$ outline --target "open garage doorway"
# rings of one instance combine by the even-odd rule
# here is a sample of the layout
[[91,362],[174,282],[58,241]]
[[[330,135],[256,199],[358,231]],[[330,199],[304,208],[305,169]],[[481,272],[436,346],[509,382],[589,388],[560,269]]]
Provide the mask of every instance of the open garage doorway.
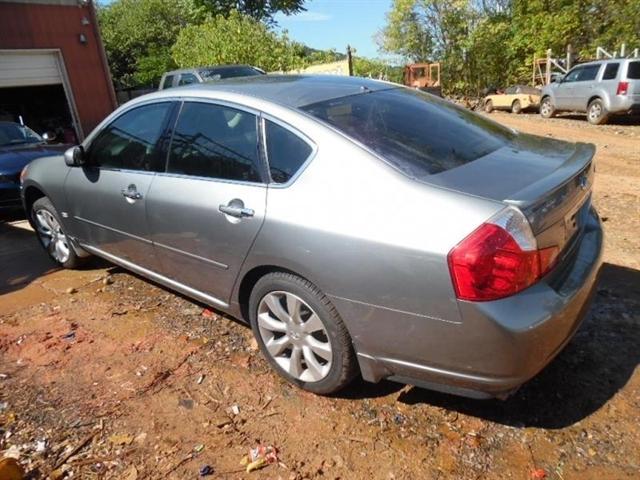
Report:
[[72,117],[62,84],[52,85],[0,88],[0,121],[11,121],[25,124],[38,133],[53,132],[56,136],[56,141],[63,143],[76,144],[78,140],[73,124]]

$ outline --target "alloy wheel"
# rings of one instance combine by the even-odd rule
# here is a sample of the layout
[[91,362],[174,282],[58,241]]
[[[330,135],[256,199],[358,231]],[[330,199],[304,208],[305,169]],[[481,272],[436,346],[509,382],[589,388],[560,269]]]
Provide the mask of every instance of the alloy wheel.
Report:
[[258,306],[257,324],[260,335],[267,352],[285,372],[296,379],[305,382],[316,382],[325,378],[331,370],[332,358],[332,348],[326,328],[320,318],[306,302],[299,297],[291,293],[282,291],[274,291],[265,295],[261,300]]
[[43,245],[53,259],[62,264],[66,262],[70,256],[70,249],[68,240],[56,218],[48,211],[44,209],[40,209],[35,212],[34,216],[38,235]]
[[590,119],[593,121],[597,120],[602,114],[602,107],[599,103],[595,102],[594,102],[589,109],[589,113],[588,114]]

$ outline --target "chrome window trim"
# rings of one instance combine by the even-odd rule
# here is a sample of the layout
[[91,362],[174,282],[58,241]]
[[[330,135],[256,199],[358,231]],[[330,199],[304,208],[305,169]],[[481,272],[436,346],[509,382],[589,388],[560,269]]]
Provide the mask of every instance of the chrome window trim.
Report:
[[[260,116],[260,123],[261,137],[265,159],[267,163],[268,184],[270,188],[286,188],[292,185],[314,159],[318,151],[318,146],[311,138],[301,131],[287,123],[271,115],[263,112]],[[289,131],[309,145],[312,148],[310,153],[295,173],[286,183],[280,183],[274,182],[271,176],[269,163],[267,143],[266,132],[266,122],[267,120]]]

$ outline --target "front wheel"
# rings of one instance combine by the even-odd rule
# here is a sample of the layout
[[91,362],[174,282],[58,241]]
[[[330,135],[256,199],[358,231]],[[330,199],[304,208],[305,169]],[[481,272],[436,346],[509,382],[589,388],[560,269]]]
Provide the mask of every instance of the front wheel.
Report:
[[515,100],[512,105],[511,110],[512,113],[516,114],[520,114],[522,111],[522,109],[521,104],[519,100]]
[[493,110],[493,104],[491,100],[487,100],[485,103],[484,107],[484,111],[487,113],[491,113]]
[[608,119],[608,113],[601,99],[595,99],[588,105],[587,112],[587,118],[590,123],[596,125],[601,125],[606,123]]
[[265,276],[257,282],[250,296],[249,307],[251,326],[261,351],[275,370],[287,380],[303,389],[319,394],[332,394],[346,386],[357,374],[357,364],[350,336],[337,312],[326,296],[313,284],[292,274],[281,272],[275,272]]
[[31,218],[36,229],[36,233],[41,244],[50,257],[55,263],[64,268],[75,268],[80,265],[81,261],[74,250],[69,239],[64,231],[58,214],[51,202],[47,197],[43,197],[34,202],[31,211]]
[[544,118],[551,118],[554,116],[555,112],[555,108],[552,103],[550,98],[548,97],[547,97],[542,100],[540,107],[540,115]]

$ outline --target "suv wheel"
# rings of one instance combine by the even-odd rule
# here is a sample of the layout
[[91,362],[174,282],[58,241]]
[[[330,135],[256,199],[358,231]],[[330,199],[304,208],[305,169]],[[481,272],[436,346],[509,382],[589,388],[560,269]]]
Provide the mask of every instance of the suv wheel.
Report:
[[511,112],[515,114],[519,114],[523,111],[522,110],[521,104],[519,100],[515,100],[512,105],[511,108]]
[[601,99],[595,99],[588,105],[587,112],[587,120],[592,124],[596,125],[600,125],[606,123],[608,119],[608,113]]
[[249,307],[251,327],[263,354],[275,370],[287,380],[303,389],[319,394],[331,394],[345,387],[357,374],[357,363],[350,336],[337,312],[328,299],[316,286],[305,280],[292,274],[281,272],[276,272],[265,276],[258,281],[251,293]]
[[58,214],[51,202],[47,197],[43,197],[34,202],[31,211],[31,219],[36,229],[36,233],[41,244],[48,254],[51,259],[60,266],[66,268],[75,268],[80,265],[81,260],[76,254],[69,239],[64,231]]
[[542,101],[540,107],[540,115],[544,118],[552,118],[555,114],[555,108],[552,103],[550,97],[545,97]]
[[487,100],[485,103],[484,107],[484,111],[487,113],[491,113],[493,110],[493,104],[491,100]]

